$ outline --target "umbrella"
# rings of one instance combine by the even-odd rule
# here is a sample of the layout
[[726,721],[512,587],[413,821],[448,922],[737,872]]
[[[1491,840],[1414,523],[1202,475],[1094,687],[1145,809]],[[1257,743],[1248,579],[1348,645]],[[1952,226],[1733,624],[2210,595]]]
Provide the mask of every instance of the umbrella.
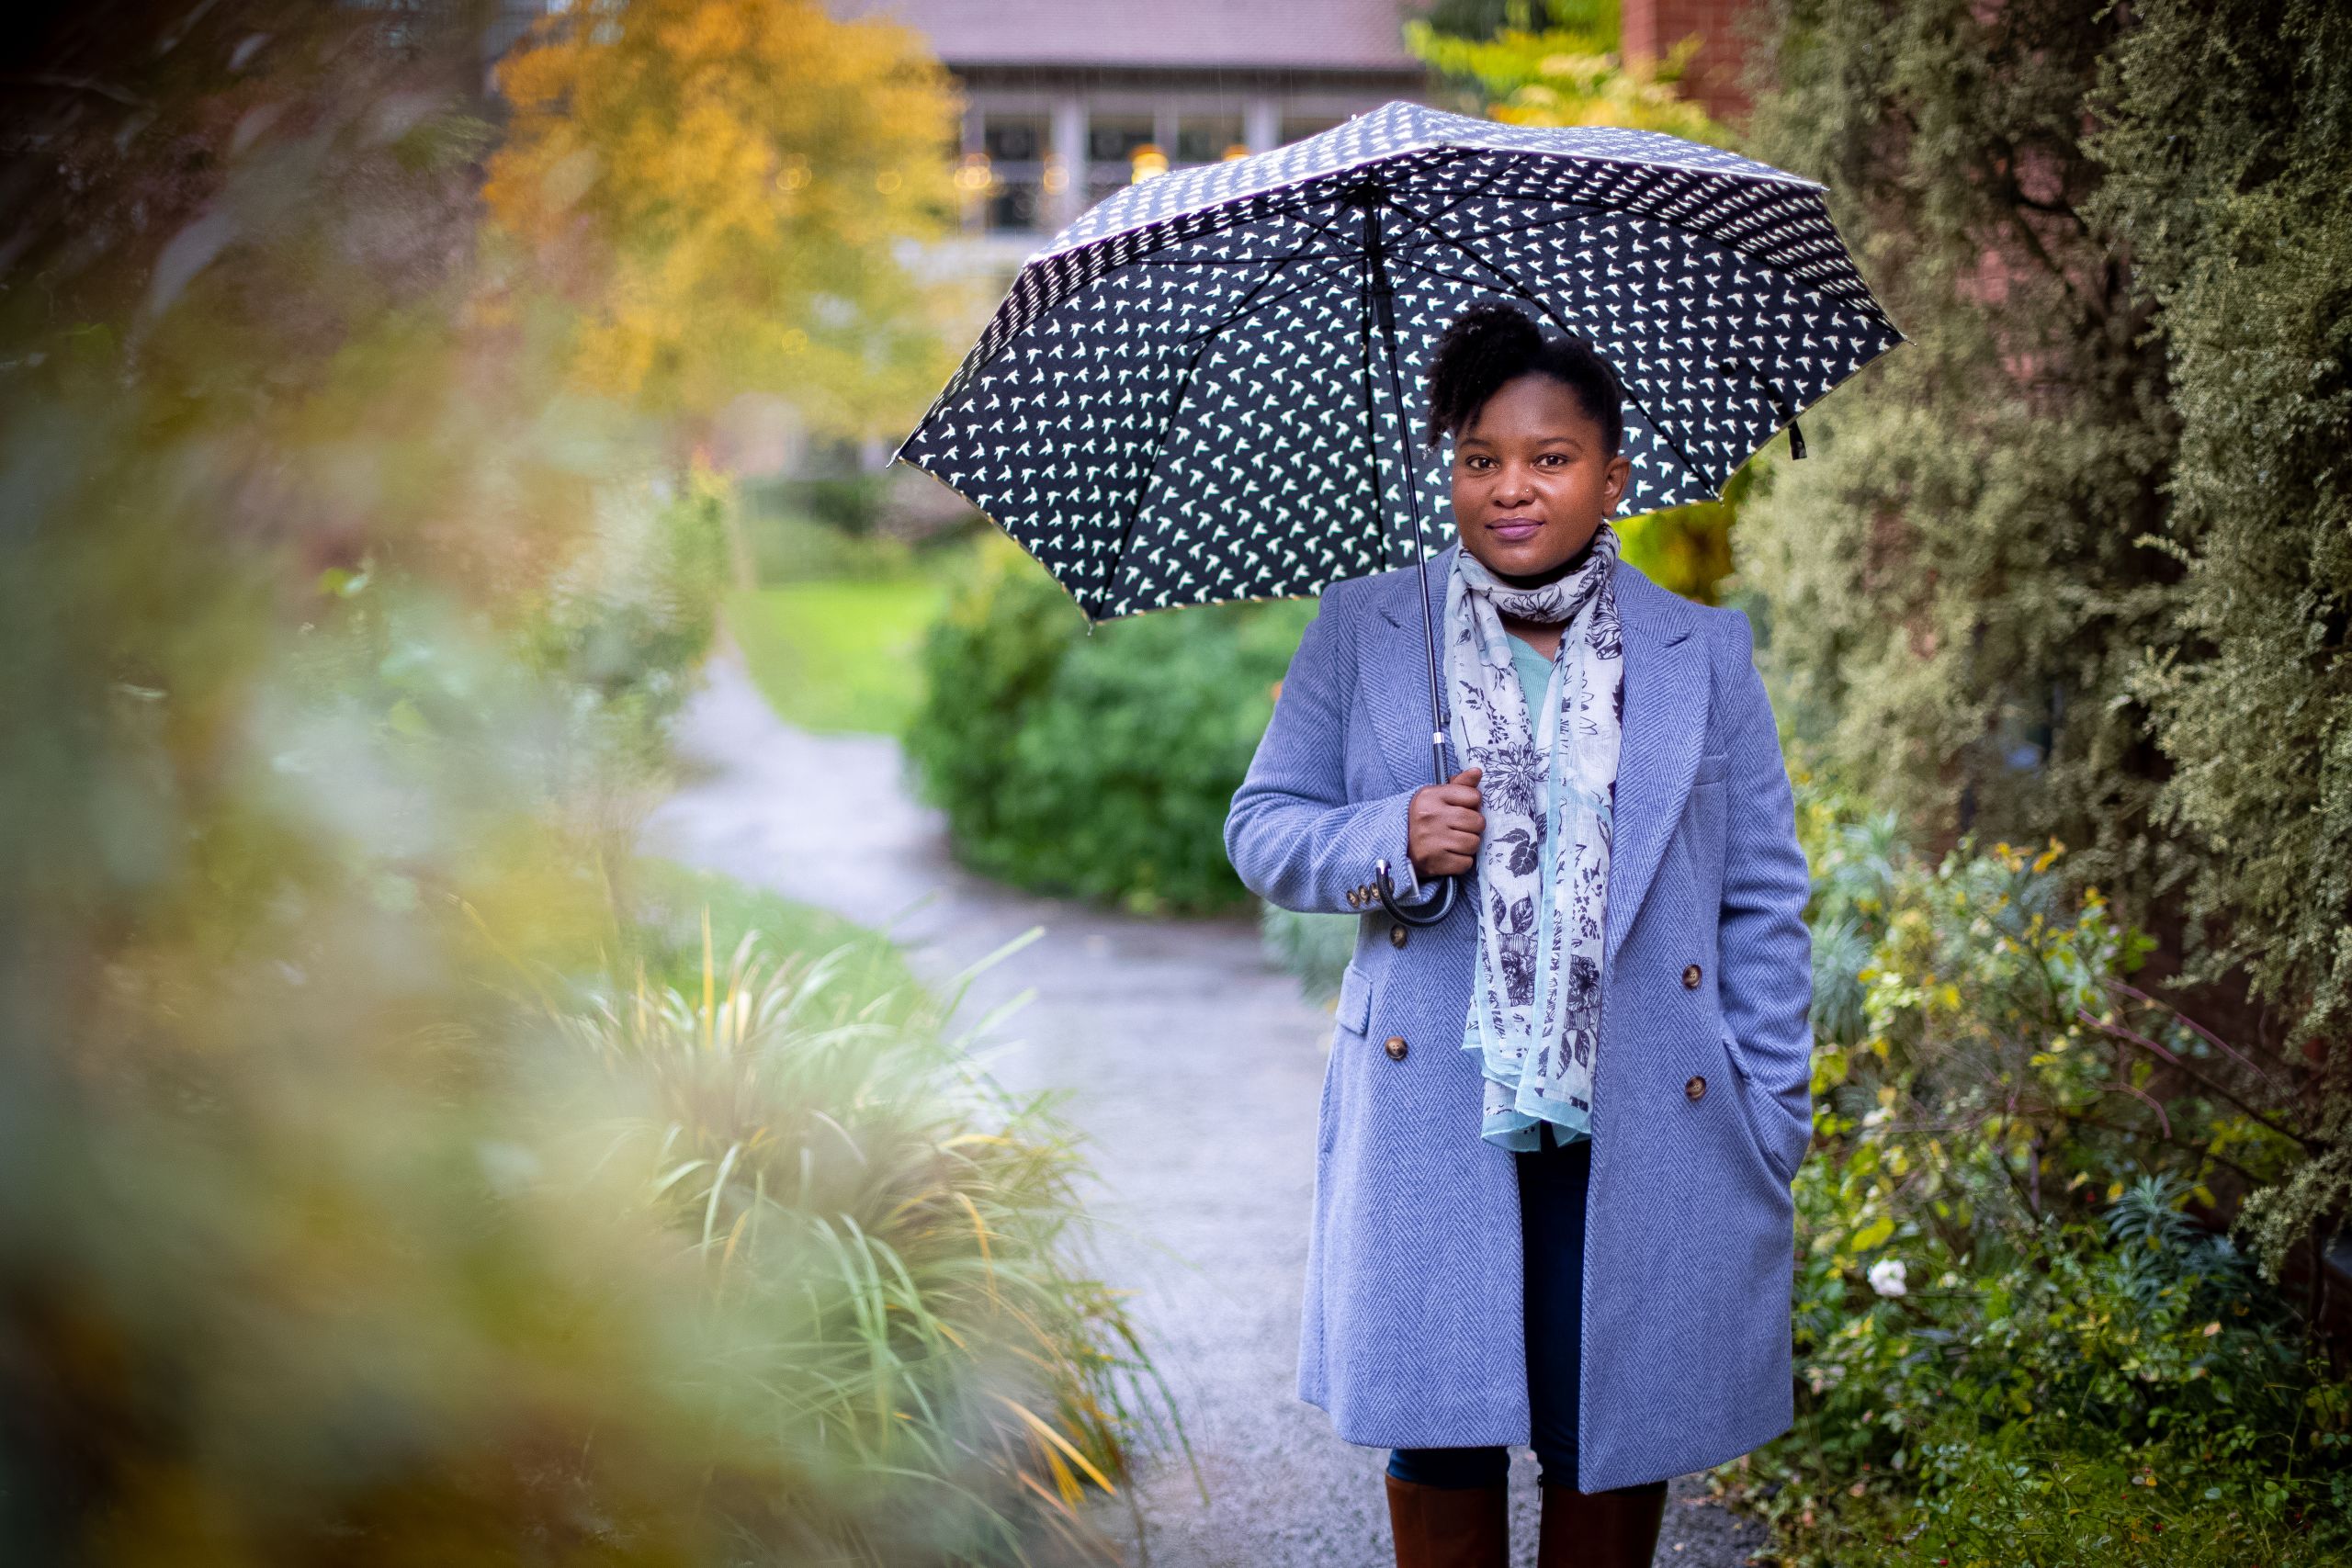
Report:
[[[1611,127],[1525,128],[1396,102],[1275,150],[1142,180],[1093,206],[1023,265],[983,333],[898,454],[969,500],[1046,568],[1093,621],[1179,605],[1316,594],[1331,581],[1428,559],[1422,513],[1443,505],[1446,468],[1415,464],[1415,400],[1435,337],[1460,308],[1483,299],[1511,299],[1607,356],[1626,390],[1625,451],[1634,465],[1622,515],[1717,497],[1736,468],[1785,424],[1800,458],[1799,413],[1903,337],[1871,295],[1833,227],[1820,184],[1681,137]],[[1423,592],[1434,779],[1445,778],[1436,639]],[[1417,925],[1442,919],[1454,891],[1446,878],[1434,906],[1400,907],[1383,873],[1380,896],[1393,916]]]

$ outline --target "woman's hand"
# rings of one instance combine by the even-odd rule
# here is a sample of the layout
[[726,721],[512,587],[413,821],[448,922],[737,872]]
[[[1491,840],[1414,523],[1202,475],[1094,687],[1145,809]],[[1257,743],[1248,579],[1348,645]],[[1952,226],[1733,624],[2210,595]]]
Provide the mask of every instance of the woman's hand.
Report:
[[1484,827],[1478,782],[1482,770],[1473,767],[1464,770],[1445,784],[1424,786],[1415,792],[1408,804],[1408,852],[1417,876],[1424,881],[1465,873],[1473,868]]

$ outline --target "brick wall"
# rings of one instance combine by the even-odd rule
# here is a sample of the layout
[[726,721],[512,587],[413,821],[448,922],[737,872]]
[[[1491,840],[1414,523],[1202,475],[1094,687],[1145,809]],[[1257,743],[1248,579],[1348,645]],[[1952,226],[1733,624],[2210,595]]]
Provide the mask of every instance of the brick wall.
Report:
[[1702,104],[1713,118],[1732,123],[1745,118],[1749,101],[1737,85],[1743,43],[1733,26],[1750,7],[1750,0],[1622,0],[1623,44],[1629,59],[1662,60],[1676,40],[1695,32],[1704,39],[1683,82],[1685,94]]

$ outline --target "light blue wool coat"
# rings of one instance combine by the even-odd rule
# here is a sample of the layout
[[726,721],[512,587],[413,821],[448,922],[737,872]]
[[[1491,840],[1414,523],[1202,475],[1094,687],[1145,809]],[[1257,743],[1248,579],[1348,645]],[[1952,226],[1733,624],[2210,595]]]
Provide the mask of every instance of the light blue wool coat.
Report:
[[[1801,917],[1809,886],[1786,774],[1745,616],[1685,602],[1621,560],[1614,577],[1624,645],[1624,713],[1603,956],[1604,983],[1585,1269],[1577,1486],[1588,1493],[1701,1470],[1743,1454],[1792,1426],[1792,1177],[1810,1143],[1810,937]],[[1444,921],[1392,946],[1389,919],[1371,905],[1345,974],[1323,1090],[1296,1387],[1350,1443],[1372,1447],[1526,1446],[1531,1440],[1515,1155],[1481,1140],[1477,1063],[1460,1047],[1477,934],[1466,897]],[[1416,571],[1406,569],[1332,583],[1302,640],[1225,829],[1228,856],[1245,886],[1290,910],[1346,912],[1382,857],[1408,888],[1407,802],[1429,779],[1429,698]],[[1455,544],[1430,560],[1430,612],[1440,616]],[[1401,1061],[1383,1048],[1391,1035],[1408,1042]]]

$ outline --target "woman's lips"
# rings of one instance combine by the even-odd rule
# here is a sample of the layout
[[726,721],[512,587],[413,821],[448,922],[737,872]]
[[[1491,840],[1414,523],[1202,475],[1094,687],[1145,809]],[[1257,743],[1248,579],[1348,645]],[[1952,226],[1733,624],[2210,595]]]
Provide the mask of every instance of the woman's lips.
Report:
[[1538,520],[1513,517],[1495,520],[1487,525],[1489,532],[1501,539],[1511,542],[1525,540],[1540,531],[1544,525]]

